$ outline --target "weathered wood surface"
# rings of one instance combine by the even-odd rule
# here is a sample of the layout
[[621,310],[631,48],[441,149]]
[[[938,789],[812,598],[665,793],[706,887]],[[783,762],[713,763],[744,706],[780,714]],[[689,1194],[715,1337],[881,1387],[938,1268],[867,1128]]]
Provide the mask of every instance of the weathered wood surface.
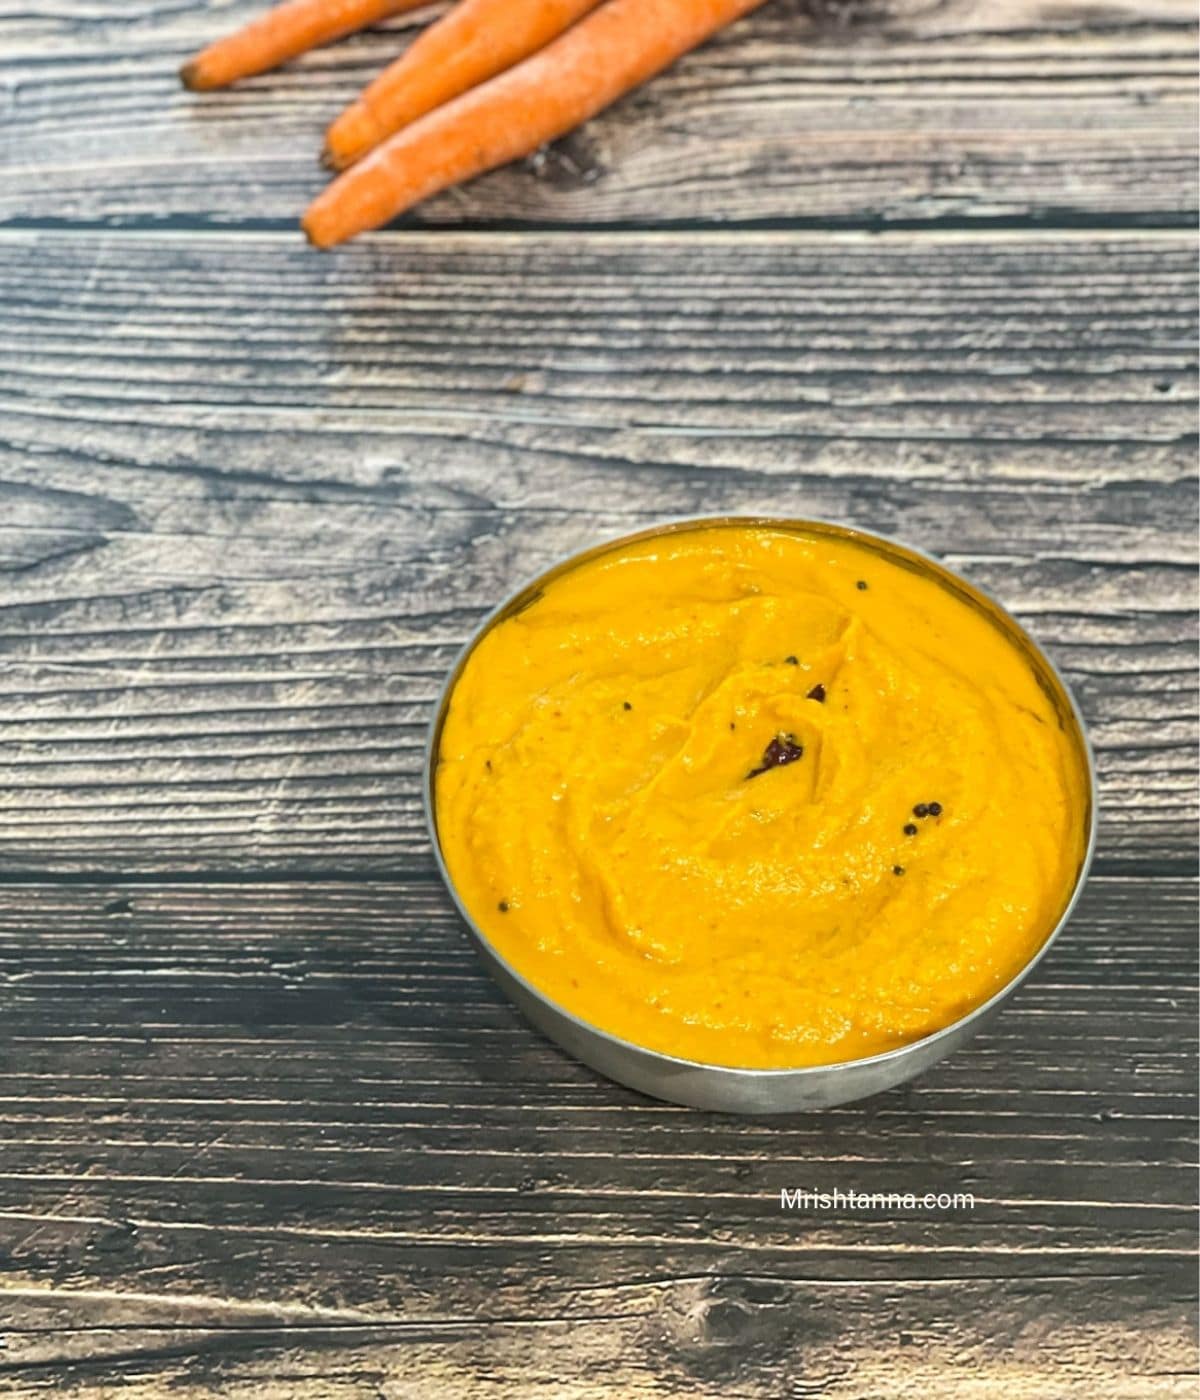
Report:
[[[1194,1394],[1189,1309],[1193,1281],[1195,884],[1187,878],[1099,877],[1045,967],[973,1046],[908,1088],[829,1113],[754,1123],[660,1106],[596,1081],[529,1030],[485,980],[435,881],[418,877],[373,885],[20,887],[0,903],[0,1007],[9,1053],[0,1075],[0,1242],[8,1273],[8,1341],[0,1371],[32,1394],[68,1379],[143,1394],[342,1394],[993,1396],[1181,1396]],[[971,1191],[971,1212],[796,1214],[779,1209],[779,1188]]]
[[[866,223],[1021,218],[1193,222],[1197,193],[1194,4],[1185,0],[775,0],[770,5],[595,121],[531,170],[500,172],[431,202],[415,217],[420,223],[832,220]],[[324,126],[399,49],[416,21],[338,45],[228,94],[197,98],[181,91],[174,73],[181,59],[257,8],[258,0],[223,5],[149,0],[29,0],[4,17],[0,41],[0,222],[293,224],[324,180],[315,160]]]
[[1102,239],[1021,234],[920,237],[718,236],[406,237],[351,263],[312,256],[280,236],[152,238],[24,235],[0,239],[0,416],[0,660],[6,743],[0,750],[0,872],[276,870],[376,873],[427,864],[418,775],[431,705],[454,653],[496,599],[563,552],[666,516],[711,511],[812,514],[898,535],[947,558],[1017,611],[1063,666],[1089,718],[1101,772],[1105,828],[1101,859],[1191,860],[1195,816],[1194,467],[1195,269],[1189,239],[1141,232]]
[[[1195,12],[1181,1],[779,0],[543,158],[433,202],[401,230],[325,259],[303,250],[291,225],[320,178],[312,158],[323,126],[408,32],[368,34],[227,95],[195,100],[176,87],[176,61],[258,4],[30,0],[0,17],[0,1034],[0,1393],[275,1400],[425,1400],[701,1396],[850,1400],[1170,1400],[1195,1393],[1196,515]],[[499,594],[565,550],[672,514],[771,510],[838,518],[922,544],[991,589],[1042,639],[1076,690],[1096,745],[1104,816],[1095,876],[1076,919],[1027,988],[973,1045],[912,1086],[827,1114],[748,1123],[656,1105],[594,1078],[524,1026],[482,974],[435,879],[421,823],[418,768],[430,706],[456,648]],[[973,1192],[972,1211],[782,1214],[780,1187]]]

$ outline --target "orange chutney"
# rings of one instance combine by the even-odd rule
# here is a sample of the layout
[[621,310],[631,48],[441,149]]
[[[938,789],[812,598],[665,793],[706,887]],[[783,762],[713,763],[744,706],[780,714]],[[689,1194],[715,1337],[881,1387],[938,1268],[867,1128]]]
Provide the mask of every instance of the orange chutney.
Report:
[[705,523],[619,545],[563,572],[483,635],[461,669],[442,729],[435,782],[436,823],[444,860],[465,908],[505,962],[561,1007],[613,1035],[679,1057],[730,1066],[795,1067],[856,1059],[906,1043],[950,1024],[1008,983],[1052,932],[1070,897],[1083,859],[1089,798],[1085,756],[1075,727],[1027,649],[968,594],[913,557],[818,527]]

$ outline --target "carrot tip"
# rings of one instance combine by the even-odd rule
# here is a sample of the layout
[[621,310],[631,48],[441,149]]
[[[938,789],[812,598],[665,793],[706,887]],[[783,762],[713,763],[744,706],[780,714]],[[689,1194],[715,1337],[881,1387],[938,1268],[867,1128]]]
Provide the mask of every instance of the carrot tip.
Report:
[[327,250],[332,245],[326,242],[321,241],[314,231],[307,214],[300,220],[300,226],[310,247],[323,251]]
[[327,142],[322,150],[319,159],[322,166],[326,169],[333,172],[338,172],[343,168],[343,164]]
[[179,71],[180,80],[188,90],[199,92],[211,91],[229,85],[228,81],[215,77],[212,68],[205,64],[202,55],[183,64]]

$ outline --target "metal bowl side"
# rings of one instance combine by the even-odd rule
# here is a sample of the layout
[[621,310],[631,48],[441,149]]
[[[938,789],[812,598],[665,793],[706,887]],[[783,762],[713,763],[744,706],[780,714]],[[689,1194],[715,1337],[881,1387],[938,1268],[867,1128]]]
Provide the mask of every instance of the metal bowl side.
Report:
[[[1046,955],[1071,916],[1085,884],[1094,854],[1097,826],[1095,761],[1076,701],[1055,666],[1010,614],[984,591],[958,577],[931,556],[887,537],[824,522],[774,517],[713,515],[672,520],[565,557],[507,598],[485,618],[460,651],[440,693],[428,731],[423,786],[427,828],[437,868],[481,958],[494,979],[529,1021],[567,1052],[605,1076],[658,1099],[695,1108],[743,1114],[768,1114],[828,1108],[872,1095],[913,1078],[967,1042],[999,1010]],[[531,605],[554,578],[594,558],[643,540],[715,526],[755,527],[824,535],[877,550],[890,560],[933,576],[987,615],[1026,653],[1078,748],[1088,783],[1084,850],[1070,896],[1055,927],[1023,967],[987,1001],[941,1030],[877,1055],[849,1061],[790,1069],[753,1069],[687,1060],[643,1047],[600,1029],[559,1006],[508,964],[488,940],[464,906],[444,861],[437,825],[435,783],[442,728],[457,681],[474,648],[493,626]]]

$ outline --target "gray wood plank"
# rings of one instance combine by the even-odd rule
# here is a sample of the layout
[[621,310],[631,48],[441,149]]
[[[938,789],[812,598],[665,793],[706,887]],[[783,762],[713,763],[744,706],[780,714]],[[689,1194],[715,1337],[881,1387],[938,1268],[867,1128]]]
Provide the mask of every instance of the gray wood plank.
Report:
[[[7,1342],[0,1379],[18,1394],[102,1382],[116,1391],[289,1395],[381,1393],[535,1395],[660,1394],[995,1395],[1182,1396],[1194,1388],[1195,882],[1099,876],[1048,962],[974,1044],[911,1086],[825,1114],[747,1122],[658,1105],[599,1080],[528,1030],[485,978],[438,884],[424,878],[356,885],[22,886],[0,891],[0,1009],[12,1055],[0,1067],[0,1246],[5,1252]],[[847,1191],[970,1190],[971,1211],[796,1214],[779,1210],[780,1187]]]
[[[928,222],[1006,218],[1190,221],[1196,203],[1195,8],[1184,0],[933,0],[894,0],[878,5],[837,0],[777,0],[593,122],[547,156],[430,201],[417,220],[436,224],[819,220]],[[292,225],[324,180],[315,160],[325,125],[405,43],[414,22],[345,42],[231,93],[197,98],[181,91],[175,75],[180,59],[263,6],[258,0],[219,5],[131,0],[80,7],[60,0],[30,0],[5,16],[0,32],[0,68],[6,74],[0,135],[0,221],[277,224]]]
[[896,535],[941,555],[1012,607],[1067,671],[1090,722],[1103,784],[1104,860],[1192,860],[1195,811],[1194,524],[1195,264],[1190,238],[1173,235],[808,235],[393,235],[352,263],[309,256],[281,236],[8,235],[0,240],[0,564],[0,872],[329,871],[346,873],[425,868],[418,775],[429,708],[458,646],[497,599],[563,552],[669,516],[719,511],[816,515]]
[[[1180,1],[779,0],[540,158],[430,202],[404,229],[326,259],[302,249],[291,223],[322,180],[312,159],[325,123],[414,31],[402,22],[210,99],[179,92],[177,61],[260,3],[32,0],[0,16],[0,618],[0,1393],[367,1400],[688,1395],[1153,1400],[1195,1394],[1195,343],[1195,13]],[[1062,664],[1088,716],[1101,774],[1104,823],[1096,878],[1047,964],[976,1043],[912,1086],[826,1114],[748,1123],[656,1105],[595,1078],[526,1028],[483,975],[433,875],[417,798],[421,747],[432,700],[457,647],[496,597],[563,552],[670,515],[769,510],[833,518],[900,536],[943,556],[1011,606]],[[779,1187],[972,1191],[971,1211],[783,1214]],[[806,225],[925,225],[922,234],[803,233]],[[456,233],[504,224],[560,226],[559,234]],[[583,225],[672,227],[672,232],[579,233]],[[726,235],[695,227],[737,223],[788,229]]]
[[[439,887],[426,879],[356,886],[21,886],[0,895],[0,1003],[14,1057],[0,1068],[0,1235],[7,1258],[7,1345],[0,1376],[20,1393],[96,1379],[130,1394],[262,1386],[262,1394],[349,1393],[371,1375],[380,1392],[451,1396],[486,1380],[497,1394],[593,1394],[595,1365],[620,1394],[707,1393],[950,1394],[969,1377],[978,1394],[1046,1394],[1045,1336],[1053,1337],[1060,1394],[1182,1397],[1193,1365],[1194,882],[1099,877],[1043,970],[975,1044],[910,1087],[825,1114],[751,1123],[660,1106],[594,1078],[526,1028],[485,979]],[[779,1187],[798,1184],[826,1190],[972,1190],[976,1208],[961,1212],[794,1215],[779,1211]]]

